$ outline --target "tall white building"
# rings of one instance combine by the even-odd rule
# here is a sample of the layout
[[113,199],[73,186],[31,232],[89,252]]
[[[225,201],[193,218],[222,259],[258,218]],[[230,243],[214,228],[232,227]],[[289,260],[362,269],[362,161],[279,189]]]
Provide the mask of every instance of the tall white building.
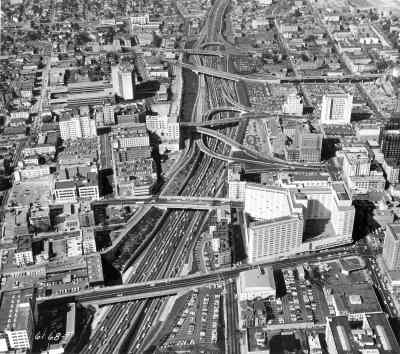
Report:
[[303,231],[303,218],[299,215],[295,215],[293,216],[286,216],[270,220],[251,223],[248,228],[248,258],[250,263],[266,260],[281,256],[285,256],[301,251]]
[[81,138],[89,138],[97,136],[96,125],[95,120],[90,119],[88,116],[66,116],[61,118],[59,122],[60,132],[61,138],[64,140],[75,140]]
[[283,105],[282,109],[284,114],[297,115],[302,115],[303,113],[303,103],[302,98],[298,95],[294,93],[288,95],[286,101]]
[[105,104],[103,107],[103,124],[106,125],[113,125],[115,124],[114,111],[114,107],[110,104]]
[[160,150],[164,148],[173,151],[179,150],[180,131],[180,127],[178,122],[171,122],[169,116],[160,114],[162,115],[151,115],[146,116],[146,126],[148,130],[157,134],[161,140]]
[[133,66],[129,64],[121,64],[112,66],[112,70],[111,74],[112,78],[113,93],[121,97],[126,100],[134,99],[135,91],[135,74]]
[[343,157],[343,178],[352,194],[367,193],[373,191],[378,191],[380,192],[384,190],[386,181],[382,170],[370,170],[371,160],[368,150],[362,146],[348,146],[350,147],[345,147],[336,155]]
[[96,123],[94,119],[91,119],[87,116],[81,116],[80,118],[79,116],[80,127],[81,125],[82,138],[89,138],[96,137],[97,135],[96,127]]
[[64,140],[74,140],[80,138],[82,138],[82,134],[80,122],[79,117],[62,117],[59,122],[60,131],[61,137]]
[[343,125],[350,124],[352,107],[353,97],[352,95],[343,93],[334,93],[330,94],[325,94],[322,99],[321,116],[321,124],[339,125]]
[[244,203],[245,211],[254,218],[264,220],[272,219],[281,217],[291,215],[291,208],[292,210],[291,200],[287,189],[270,186],[264,186],[260,184],[256,184],[248,183],[246,186]]
[[252,263],[290,254],[298,252],[302,246],[303,224],[302,206],[293,204],[292,194],[287,189],[275,187],[252,184],[246,184],[244,201],[245,203],[244,209],[247,214],[258,221],[250,223],[247,232],[247,237],[248,259]]
[[343,147],[343,172],[346,177],[361,176],[370,176],[370,171],[371,159],[369,156],[368,150],[362,146],[356,147],[358,146]]

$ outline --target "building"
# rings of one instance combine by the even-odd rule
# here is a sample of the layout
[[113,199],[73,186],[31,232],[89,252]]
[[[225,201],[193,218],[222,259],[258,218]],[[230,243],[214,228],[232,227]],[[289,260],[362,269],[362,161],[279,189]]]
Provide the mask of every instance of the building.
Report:
[[112,66],[112,73],[111,71],[113,91],[116,95],[121,97],[126,100],[130,100],[134,99],[135,93],[135,76],[134,67],[130,64],[121,64]]
[[291,198],[287,189],[271,186],[265,186],[257,184],[247,183],[245,191],[244,208],[245,212],[255,219],[262,220],[274,219],[291,215],[293,207]]
[[387,226],[385,232],[385,237],[383,249],[383,258],[389,271],[400,270],[400,224],[392,224]]
[[92,228],[87,227],[83,227],[82,229],[81,227],[82,233],[82,239],[83,253],[86,254],[95,253],[96,251],[96,245],[94,229]]
[[54,187],[54,193],[55,201],[58,202],[62,203],[69,202],[76,202],[77,200],[77,195],[76,186],[73,180],[62,180],[60,181],[56,181]]
[[370,172],[371,159],[368,152],[366,148],[362,146],[358,147],[347,147],[343,148],[343,172],[346,177],[361,176],[369,176]]
[[236,180],[232,180],[234,181],[229,181],[228,188],[228,198],[233,201],[243,201],[245,198],[246,184],[248,184],[244,181]]
[[395,184],[399,183],[400,171],[400,160],[395,158],[384,158],[383,162],[382,163],[382,167],[386,174],[386,178],[389,183],[391,184]]
[[322,99],[321,116],[321,124],[334,125],[345,125],[350,124],[353,98],[353,96],[349,94],[341,93],[333,93],[329,94],[325,94]]
[[64,141],[67,140],[75,140],[79,138],[91,138],[97,136],[96,125],[95,120],[91,119],[87,116],[73,116],[66,114],[60,118],[59,124],[61,137]]
[[105,104],[103,107],[103,125],[107,126],[108,125],[114,125],[115,123],[115,118],[114,107],[110,104]]
[[285,147],[285,156],[288,161],[305,162],[320,162],[321,158],[321,153],[323,138],[323,134],[321,133],[311,132],[308,125],[303,125],[286,123],[284,127],[284,132],[288,138]]
[[395,354],[400,352],[400,347],[392,330],[385,314],[381,312],[362,316],[360,323],[350,323],[346,316],[342,316],[328,317],[326,325],[325,335],[328,352],[331,354],[369,353]]
[[26,288],[22,289],[2,292],[0,310],[0,333],[6,334],[8,339],[8,345],[10,350],[28,350],[32,348],[34,332],[34,317],[35,301],[34,288]]
[[385,187],[386,181],[383,174],[383,170],[375,163],[374,167],[371,163],[371,158],[369,152],[365,146],[346,146],[336,155],[343,158],[343,178],[352,195],[363,194],[375,191],[382,192]]
[[298,95],[294,93],[287,95],[286,101],[283,105],[282,109],[283,113],[293,115],[301,116],[303,113],[303,103],[302,98]]
[[32,239],[31,235],[24,235],[19,237],[18,236],[17,244],[17,248],[14,253],[15,259],[16,264],[20,266],[28,265],[34,263],[32,248]]
[[379,144],[382,152],[385,158],[390,159],[394,159],[399,160],[400,154],[400,120],[398,117],[390,119],[388,123],[384,125],[381,129],[379,137]]
[[261,267],[242,272],[241,272],[239,276],[237,281],[238,285],[238,293],[240,301],[253,300],[257,298],[261,298],[265,299],[271,297],[276,297],[276,289],[273,271],[271,267]]
[[282,256],[286,256],[297,252],[301,250],[303,233],[303,218],[298,214],[297,216],[285,216],[264,221],[253,222],[249,224],[247,232],[248,255],[249,263],[252,263]]

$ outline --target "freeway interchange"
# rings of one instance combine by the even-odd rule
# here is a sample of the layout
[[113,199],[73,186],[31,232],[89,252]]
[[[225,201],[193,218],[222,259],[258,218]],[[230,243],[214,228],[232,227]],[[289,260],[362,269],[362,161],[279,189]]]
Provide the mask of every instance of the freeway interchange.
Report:
[[[87,344],[75,350],[84,353],[144,353],[153,340],[153,328],[166,305],[168,297],[192,288],[221,282],[227,284],[241,272],[258,265],[249,265],[245,264],[204,274],[182,275],[199,236],[210,215],[210,209],[217,207],[240,207],[220,198],[224,195],[224,185],[226,180],[228,163],[241,160],[233,156],[234,149],[241,149],[248,116],[244,114],[236,124],[222,124],[217,134],[213,130],[202,127],[209,126],[207,122],[232,119],[232,112],[244,113],[249,111],[240,98],[240,86],[237,81],[231,79],[225,55],[215,56],[201,51],[215,51],[229,49],[233,46],[226,41],[223,35],[225,13],[230,0],[216,0],[210,11],[205,25],[189,57],[192,63],[183,66],[207,67],[212,73],[225,72],[226,76],[211,75],[198,71],[199,87],[190,123],[201,133],[201,139],[188,138],[184,152],[177,170],[163,188],[159,198],[147,200],[105,200],[105,204],[143,204],[143,208],[152,205],[168,208],[160,225],[155,226],[152,239],[133,266],[125,270],[125,281],[123,285],[83,291],[78,293],[41,300],[46,301],[68,299],[86,304],[109,305],[104,311]],[[314,255],[304,254],[292,259],[278,260],[268,263],[277,266],[285,266],[312,259]],[[259,162],[267,167],[287,167],[287,163],[272,158]],[[235,353],[238,346],[237,336],[229,336],[227,346],[228,353]],[[230,326],[228,334],[235,330],[238,323],[234,314],[227,313],[227,322]],[[234,287],[228,284],[230,291],[225,301],[230,304],[234,295]],[[133,225],[133,221],[128,221],[124,233],[125,235]],[[320,254],[326,258],[339,254],[329,250],[329,254]],[[248,161],[255,162],[260,156],[250,156]],[[339,252],[350,252],[341,248]]]

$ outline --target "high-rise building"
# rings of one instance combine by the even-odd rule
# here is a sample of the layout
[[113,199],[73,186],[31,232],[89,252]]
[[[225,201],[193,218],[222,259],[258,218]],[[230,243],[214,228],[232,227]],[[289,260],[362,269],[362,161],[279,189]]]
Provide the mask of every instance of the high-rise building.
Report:
[[121,64],[112,66],[112,71],[111,75],[112,77],[113,93],[121,97],[126,100],[134,99],[135,93],[135,76],[134,67],[130,64]]
[[298,95],[294,93],[288,95],[286,101],[283,105],[282,109],[284,114],[297,115],[302,115],[303,113],[303,103],[302,98]]
[[400,224],[392,224],[387,226],[385,233],[385,239],[383,249],[383,258],[389,270],[400,270]]
[[292,194],[286,189],[277,187],[258,185],[250,183],[246,185],[244,201],[245,201],[245,211],[251,218],[259,220],[250,223],[247,232],[247,242],[249,262],[255,262],[292,253],[298,251],[302,244],[303,226],[303,218],[301,206],[293,204]]
[[65,116],[60,118],[59,124],[61,137],[64,140],[74,140],[82,137],[82,133],[80,124],[79,117],[75,117]]
[[97,136],[96,125],[95,120],[89,118],[89,116],[74,116],[66,115],[61,117],[59,123],[61,138],[64,140],[75,140],[79,138],[89,138]]
[[392,118],[385,126],[381,128],[379,139],[380,147],[383,154],[385,158],[392,159],[400,160],[400,118]]
[[342,150],[336,154],[343,158],[343,178],[353,197],[353,195],[363,194],[375,191],[381,192],[384,190],[386,181],[384,177],[382,169],[375,165],[371,165],[371,158],[368,150],[363,146],[346,146]]
[[350,124],[353,98],[353,96],[349,94],[341,93],[332,93],[330,94],[325,94],[322,99],[321,116],[321,123],[331,125],[329,124],[343,125]]
[[343,150],[343,172],[346,177],[361,176],[369,176],[370,170],[371,160],[368,151],[365,147],[361,146],[362,147],[345,147]]
[[266,260],[272,257],[285,256],[294,253],[300,249],[302,244],[303,226],[303,218],[299,215],[293,216],[286,216],[269,220],[250,223],[248,229],[248,258],[250,263]]
[[105,104],[103,107],[103,124],[106,125],[114,125],[115,123],[114,111],[114,107],[110,104]]

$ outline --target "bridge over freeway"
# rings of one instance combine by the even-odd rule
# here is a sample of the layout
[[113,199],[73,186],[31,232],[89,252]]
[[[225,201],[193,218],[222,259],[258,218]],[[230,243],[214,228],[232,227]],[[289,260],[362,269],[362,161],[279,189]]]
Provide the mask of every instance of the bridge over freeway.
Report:
[[105,199],[92,202],[92,206],[101,205],[132,205],[136,204],[141,205],[149,205],[162,208],[181,209],[186,209],[203,210],[223,208],[243,208],[242,203],[223,198],[192,197],[178,196],[159,196],[145,199],[131,198],[121,198]]
[[336,75],[331,75],[327,76],[323,75],[317,76],[304,76],[282,77],[273,77],[261,75],[253,76],[248,76],[231,73],[199,65],[194,65],[185,63],[181,63],[182,67],[192,70],[194,72],[228,80],[237,81],[241,80],[246,81],[260,83],[282,83],[293,82],[304,83],[311,82],[309,83],[322,82],[337,82],[339,83],[352,82],[373,81],[384,76],[382,74],[376,74],[372,73],[362,74]]
[[240,117],[233,117],[231,118],[219,119],[203,121],[201,122],[182,122],[180,123],[180,127],[213,127],[230,125],[233,124],[238,123],[243,119]]
[[324,249],[317,252],[305,252],[298,254],[294,254],[283,259],[278,257],[267,260],[260,261],[253,264],[244,264],[232,267],[228,267],[207,273],[195,274],[174,278],[163,279],[140,283],[132,283],[93,289],[83,290],[79,292],[37,298],[38,303],[51,302],[79,302],[85,304],[89,304],[106,305],[142,299],[174,295],[181,291],[189,290],[194,288],[217,283],[238,276],[241,272],[256,268],[260,266],[273,266],[276,268],[282,268],[295,265],[304,262],[318,261],[320,259],[328,260],[337,258],[339,254],[353,255],[358,251],[354,249],[346,249],[346,246],[341,246]]
[[262,161],[264,161],[285,167],[289,166],[294,167],[298,166],[302,168],[311,169],[320,169],[322,165],[320,164],[302,163],[283,160],[272,156],[265,157],[250,149],[244,146],[240,143],[230,138],[223,134],[211,129],[203,127],[194,127],[193,129],[197,132],[217,139],[232,147],[233,149],[241,151]]

